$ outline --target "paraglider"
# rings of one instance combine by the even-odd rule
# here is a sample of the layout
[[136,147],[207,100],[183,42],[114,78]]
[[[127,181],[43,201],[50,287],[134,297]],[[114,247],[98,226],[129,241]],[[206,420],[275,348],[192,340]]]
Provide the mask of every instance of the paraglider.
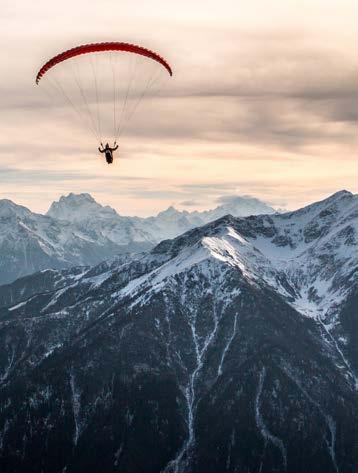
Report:
[[100,153],[105,153],[105,157],[108,164],[112,164],[113,162],[113,151],[116,151],[118,148],[118,146],[115,141],[114,143],[114,147],[112,149],[107,142],[105,146],[104,146],[102,142],[100,147],[98,149]]
[[[108,164],[113,163],[113,152],[118,149],[117,143],[145,96],[155,92],[155,85],[159,85],[167,75],[172,76],[172,69],[168,62],[157,53],[141,46],[122,42],[106,42],[81,45],[60,53],[49,60],[41,67],[36,76],[36,84],[41,84],[49,95],[56,100],[59,112],[63,113],[63,103],[57,99],[62,96],[76,113],[85,127],[101,145],[98,149],[100,153],[104,153]],[[113,148],[108,143],[114,143]]]

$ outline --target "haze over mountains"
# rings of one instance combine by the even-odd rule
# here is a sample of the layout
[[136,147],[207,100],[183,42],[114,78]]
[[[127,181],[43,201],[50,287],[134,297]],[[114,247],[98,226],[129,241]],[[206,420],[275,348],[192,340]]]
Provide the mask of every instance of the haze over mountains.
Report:
[[237,218],[226,216],[161,243],[147,253],[124,255],[90,268],[42,271],[0,288],[0,331],[3,343],[0,347],[0,437],[2,448],[0,467],[4,473],[52,471],[78,473],[85,471],[169,473],[271,472],[355,473],[358,459],[356,436],[357,403],[358,265],[358,196],[342,191],[322,201],[293,212]]
[[249,197],[237,197],[211,211],[195,212],[178,211],[171,207],[154,217],[145,218],[120,216],[114,209],[99,204],[88,194],[71,194],[52,204],[46,215],[37,214],[6,199],[0,201],[0,284],[12,281],[19,277],[44,269],[51,268],[57,269],[80,265],[93,265],[121,253],[142,251],[151,248],[164,239],[174,237],[192,228],[216,219],[228,213],[238,216],[253,215],[261,213],[273,213],[274,209],[257,199]]

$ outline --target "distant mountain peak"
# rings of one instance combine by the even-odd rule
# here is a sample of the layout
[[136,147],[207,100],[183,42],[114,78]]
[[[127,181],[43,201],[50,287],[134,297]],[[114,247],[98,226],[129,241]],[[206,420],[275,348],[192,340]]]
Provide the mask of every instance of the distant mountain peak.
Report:
[[353,196],[354,194],[349,191],[348,191],[344,189],[339,191],[338,191],[331,195],[333,196],[330,197],[338,196],[342,195],[340,196],[346,195]]
[[31,211],[25,207],[17,204],[12,201],[8,199],[1,199],[0,202],[0,216],[2,217],[19,216],[24,216],[31,213]]
[[159,212],[157,216],[159,217],[168,216],[174,216],[180,214],[181,212],[176,209],[173,205],[172,205],[167,208],[167,209],[160,212]]
[[225,215],[231,215],[235,217],[244,217],[253,215],[268,214],[272,214],[277,213],[275,209],[263,201],[254,197],[243,195],[233,195],[229,196],[225,196],[218,200],[219,206],[211,210],[205,211],[200,213],[201,217],[207,222],[213,221]]
[[115,210],[108,206],[103,206],[95,201],[95,200],[89,193],[83,193],[77,194],[71,193],[66,196],[61,196],[59,201],[52,203],[47,213],[47,215],[58,219],[70,221],[79,220],[85,220],[94,216],[114,216],[118,215]]
[[325,199],[327,202],[332,201],[338,201],[342,199],[353,198],[354,196],[354,194],[346,190],[342,190],[332,194],[332,195]]
[[76,194],[72,192],[66,196],[62,196],[60,197],[60,201],[73,202],[89,202],[96,203],[95,199],[88,193],[84,193]]
[[[287,212],[283,214],[290,218],[296,215],[306,215],[312,212],[320,212],[328,210],[329,207],[337,207],[335,211],[339,211],[340,207],[347,210],[351,206],[358,205],[358,196],[346,190],[342,190],[335,193],[321,200],[305,206],[299,209],[294,211]],[[315,217],[313,213],[311,217]]]

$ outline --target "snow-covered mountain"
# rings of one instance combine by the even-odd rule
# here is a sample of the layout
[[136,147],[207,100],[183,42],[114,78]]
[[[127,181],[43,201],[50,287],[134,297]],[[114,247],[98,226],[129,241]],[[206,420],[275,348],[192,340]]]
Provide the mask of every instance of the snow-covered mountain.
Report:
[[69,221],[74,223],[83,222],[84,225],[94,227],[99,226],[103,229],[108,226],[115,227],[120,235],[128,227],[134,228],[134,234],[126,234],[125,241],[128,245],[132,238],[138,237],[140,241],[146,241],[150,244],[156,244],[164,239],[173,238],[192,228],[206,224],[228,214],[235,216],[245,216],[276,213],[273,208],[258,199],[248,196],[241,196],[232,197],[223,204],[212,210],[198,212],[179,211],[172,206],[155,216],[146,218],[120,216],[115,210],[108,206],[99,205],[89,194],[71,194],[67,196],[62,196],[59,201],[52,204],[47,214],[53,218]]
[[[94,265],[107,258],[111,258],[118,254],[129,252],[136,252],[151,248],[164,239],[174,237],[196,226],[206,223],[208,215],[201,219],[199,214],[178,211],[172,208],[160,213],[155,217],[148,218],[128,217],[121,216],[112,208],[98,204],[89,194],[70,194],[53,203],[45,216],[33,212],[8,200],[0,200],[0,283],[10,282],[19,277],[44,269],[50,268],[54,269],[70,267],[76,265]],[[254,210],[266,209],[265,204],[258,202]]]
[[256,198],[248,196],[232,196],[221,199],[225,202],[212,210],[200,212],[195,211],[190,213],[191,217],[198,216],[205,224],[216,220],[226,215],[231,215],[235,217],[242,217],[265,214],[272,214],[276,212],[272,207]]
[[358,278],[358,197],[344,191],[296,212],[240,218],[228,216],[161,243],[149,252],[138,255],[125,255],[91,268],[44,271],[0,288],[0,333],[4,343],[0,344],[0,406],[1,472],[63,471],[77,473],[85,471],[169,473],[207,473],[248,471],[302,473],[354,473],[358,456],[355,431],[358,412],[357,394]]
[[62,196],[59,200],[52,203],[47,213],[47,215],[53,218],[73,222],[96,218],[114,218],[118,217],[117,211],[108,206],[102,206],[95,201],[92,196],[86,193],[78,194],[71,193],[67,196]]
[[0,283],[10,282],[24,275],[33,273],[40,270],[50,268],[56,269],[70,267],[76,265],[93,265],[124,251],[136,251],[153,246],[153,243],[149,244],[139,229],[125,223],[120,228],[121,232],[117,232],[116,225],[109,225],[105,228],[101,228],[100,221],[92,226],[80,221],[75,223],[65,220],[60,220],[47,216],[36,214],[24,207],[15,204],[8,200],[0,200]]

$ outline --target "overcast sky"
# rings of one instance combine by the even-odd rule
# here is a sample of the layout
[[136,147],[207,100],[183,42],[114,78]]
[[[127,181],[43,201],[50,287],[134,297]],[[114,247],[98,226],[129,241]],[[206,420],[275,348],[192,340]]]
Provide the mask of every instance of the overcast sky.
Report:
[[[358,191],[358,38],[358,2],[342,0],[215,0],[136,0],[64,0],[57,2],[46,0],[2,0],[0,20],[1,58],[0,95],[0,198],[9,198],[36,211],[45,211],[53,199],[70,192],[90,192],[100,203],[112,205],[122,214],[150,215],[172,204],[179,208],[200,209],[213,207],[224,195],[249,194],[262,199],[275,206],[293,209],[344,188],[354,192]],[[100,160],[93,140],[80,125],[70,108],[58,114],[34,83],[36,72],[47,59],[61,51],[79,44],[109,40],[138,43],[160,52],[173,65],[174,75],[161,94],[138,110],[129,130],[120,143],[120,157],[112,167]]]

